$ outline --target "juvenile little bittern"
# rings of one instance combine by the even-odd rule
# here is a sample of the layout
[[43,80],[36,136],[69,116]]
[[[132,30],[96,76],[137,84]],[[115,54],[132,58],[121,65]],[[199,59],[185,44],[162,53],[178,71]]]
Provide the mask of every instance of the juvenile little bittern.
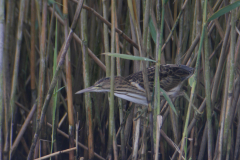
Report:
[[[135,73],[124,78],[125,77],[116,76],[114,80],[114,95],[120,98],[139,104],[147,106],[147,102],[146,95],[144,87],[142,71],[138,71],[140,72]],[[183,65],[169,64],[167,65],[160,65],[160,69],[159,73],[160,79],[160,87],[166,91],[169,96],[176,96],[177,93],[180,89],[182,82],[187,79],[193,74],[194,70],[193,68]],[[110,92],[110,79],[109,77],[98,80],[93,86],[76,92],[76,94],[80,94],[86,92]],[[153,90],[154,84],[155,70],[155,66],[153,66],[148,68],[147,67],[147,71],[150,91],[151,93]]]

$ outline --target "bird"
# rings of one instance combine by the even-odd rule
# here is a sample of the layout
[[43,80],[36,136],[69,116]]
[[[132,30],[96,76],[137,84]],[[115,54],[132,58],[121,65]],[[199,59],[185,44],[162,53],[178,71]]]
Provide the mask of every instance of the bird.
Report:
[[[143,73],[144,72],[141,71],[134,73],[126,77],[124,77],[118,76],[114,77],[114,94],[115,96],[129,101],[138,104],[146,106],[148,105],[144,86],[143,77]],[[189,67],[185,65],[171,64],[168,64],[164,65],[160,65],[159,73],[160,79],[160,87],[171,97],[176,97],[178,92],[179,92],[183,82],[191,76],[194,72],[194,68]],[[81,94],[87,92],[110,92],[110,77],[106,77],[99,80],[92,86],[79,91],[74,94]],[[147,68],[147,73],[149,85],[149,88],[152,95],[154,85],[155,69],[155,65]]]

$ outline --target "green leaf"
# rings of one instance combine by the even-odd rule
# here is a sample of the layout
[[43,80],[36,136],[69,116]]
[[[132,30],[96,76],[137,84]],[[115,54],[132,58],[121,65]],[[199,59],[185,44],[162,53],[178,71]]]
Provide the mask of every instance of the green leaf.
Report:
[[172,109],[177,116],[177,113],[175,108],[170,98],[167,94],[166,91],[161,88],[160,89],[160,90],[165,98]]
[[207,21],[207,23],[219,17],[228,12],[229,12],[234,9],[240,6],[240,1],[237,1],[219,10],[212,15]]
[[56,94],[64,88],[66,87],[64,86],[60,88],[59,89],[54,91],[54,95],[58,95]]
[[150,16],[149,26],[151,35],[154,42],[156,45],[156,31],[151,17]]
[[64,86],[60,88],[55,92],[58,92],[62,90],[62,89],[66,87]]
[[157,61],[148,58],[136,56],[129,55],[116,53],[101,53],[108,56],[110,56],[117,57],[125,59],[133,60],[137,60],[148,61],[155,62]]
[[188,80],[189,85],[192,87],[194,80],[194,75],[192,75]]

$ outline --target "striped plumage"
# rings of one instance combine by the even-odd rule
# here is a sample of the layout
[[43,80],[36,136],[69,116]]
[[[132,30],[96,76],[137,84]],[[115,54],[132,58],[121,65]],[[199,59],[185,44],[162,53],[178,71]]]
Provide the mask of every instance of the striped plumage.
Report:
[[[138,104],[147,105],[146,95],[145,92],[143,81],[142,71],[138,71],[140,72],[135,73],[124,78],[125,77],[116,76],[114,80],[114,95],[118,97]],[[160,77],[160,87],[166,91],[170,96],[176,96],[176,94],[180,89],[182,82],[187,79],[193,74],[194,70],[193,68],[183,65],[169,64],[167,65],[162,65],[161,64],[159,73]],[[76,94],[80,94],[86,92],[110,92],[110,79],[109,77],[98,80],[93,86],[76,92]],[[147,68],[147,72],[148,76],[150,92],[154,91],[153,90],[154,84],[155,69],[155,65],[151,67]]]

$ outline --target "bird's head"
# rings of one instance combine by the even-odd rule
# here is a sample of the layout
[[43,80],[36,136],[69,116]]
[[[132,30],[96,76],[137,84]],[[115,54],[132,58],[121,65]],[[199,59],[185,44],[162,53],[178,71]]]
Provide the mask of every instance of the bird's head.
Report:
[[[92,86],[79,91],[74,94],[79,94],[87,92],[110,92],[110,77],[106,77],[108,78],[103,78],[99,80]],[[129,83],[122,77],[117,76],[115,77],[114,78],[114,90],[118,88],[124,84]]]
[[106,78],[100,79],[99,81],[95,82],[96,83],[92,86],[79,91],[74,94],[81,94],[87,92],[109,92],[110,90],[110,78],[108,77]]

